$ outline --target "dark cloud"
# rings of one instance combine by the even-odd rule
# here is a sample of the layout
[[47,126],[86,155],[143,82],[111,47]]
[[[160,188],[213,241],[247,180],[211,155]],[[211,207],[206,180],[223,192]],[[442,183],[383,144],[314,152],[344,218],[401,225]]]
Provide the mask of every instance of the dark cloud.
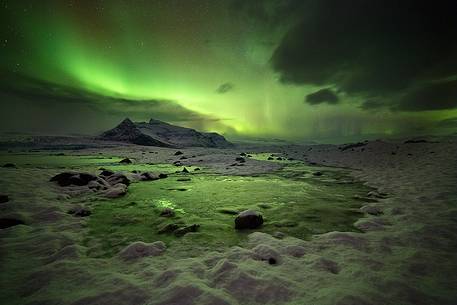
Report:
[[[156,99],[148,100],[133,100],[104,96],[94,93],[32,78],[23,75],[11,74],[5,74],[0,77],[0,100],[9,102],[0,104],[1,119],[0,130],[14,129],[16,131],[26,130],[47,131],[92,133],[111,127],[126,116],[134,120],[148,120],[152,118],[180,125],[202,130],[214,129],[233,131],[225,125],[222,119],[190,110],[182,106],[177,101]],[[17,118],[25,118],[27,122],[35,124],[33,126],[25,125],[23,121]],[[5,76],[10,82],[5,82]]]
[[305,97],[305,102],[311,105],[315,105],[323,103],[334,104],[338,104],[339,100],[338,96],[330,89],[329,88],[325,88],[317,91],[313,93],[309,94]]
[[[457,8],[457,2],[446,0],[431,1],[419,0],[378,0],[368,1],[364,0],[344,1],[321,0],[308,3],[300,22],[286,34],[272,56],[271,61],[272,67],[279,73],[282,82],[295,84],[334,85],[347,94],[378,101],[363,104],[361,108],[374,109],[375,104],[385,103],[391,110],[406,111],[416,111],[452,108],[457,105],[446,97],[453,91],[444,84],[429,85],[422,88],[423,84],[429,84],[441,79],[448,79],[457,75],[457,19],[455,15]],[[419,93],[426,93],[428,98],[420,98]]]
[[232,83],[228,82],[221,84],[216,90],[217,93],[222,94],[226,93],[233,90],[234,89],[234,85]]

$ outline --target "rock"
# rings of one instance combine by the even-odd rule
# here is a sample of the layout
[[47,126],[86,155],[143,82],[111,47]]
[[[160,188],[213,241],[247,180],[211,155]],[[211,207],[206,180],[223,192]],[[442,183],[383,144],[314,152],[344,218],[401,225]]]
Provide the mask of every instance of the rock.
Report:
[[119,162],[119,163],[124,164],[132,164],[132,161],[128,158],[126,158],[120,161]]
[[283,158],[279,157],[277,157],[276,160],[283,160]]
[[1,194],[0,195],[0,203],[5,203],[9,201],[9,197],[7,195]]
[[282,232],[277,231],[273,233],[272,236],[278,239],[282,239],[286,237],[286,236],[287,235]]
[[246,162],[245,158],[241,157],[238,157],[234,160],[241,163],[242,163]]
[[388,194],[376,191],[371,191],[367,193],[367,197],[371,197],[378,198],[382,199],[387,197],[388,195]]
[[334,274],[338,274],[340,272],[340,268],[337,263],[331,260],[323,258],[319,258],[314,262],[313,267],[316,269],[329,272]]
[[159,176],[160,179],[163,179],[168,177],[168,175],[164,173],[160,173]]
[[105,197],[110,198],[117,198],[123,196],[127,193],[127,185],[120,183],[117,184],[109,189],[104,193]]
[[364,213],[376,216],[383,214],[383,211],[379,208],[375,206],[364,206],[360,208],[360,211]]
[[100,174],[100,176],[104,176],[107,177],[113,175],[114,173],[113,171],[104,169]]
[[185,166],[182,171],[184,173],[189,173],[189,172]]
[[184,153],[180,151],[176,151],[174,155],[176,156],[181,155]]
[[161,179],[159,174],[152,173],[148,172],[144,172],[140,174],[139,177],[141,181],[152,181]]
[[179,158],[181,159],[179,160],[184,160],[189,159],[185,156],[183,156]]
[[17,168],[17,166],[15,164],[11,163],[7,163],[3,165],[3,168]]
[[3,229],[18,225],[23,224],[25,223],[21,220],[13,218],[0,218],[0,229]]
[[85,217],[91,215],[91,210],[87,208],[79,206],[75,207],[74,207],[69,210],[68,213],[74,215],[72,216]]
[[129,178],[123,174],[121,173],[116,173],[106,178],[106,181],[112,186],[116,185],[117,184],[123,184],[127,186],[130,185],[130,181],[131,182]]
[[173,209],[169,208],[165,208],[165,209],[161,211],[160,216],[165,217],[171,217],[175,216],[175,211]]
[[199,168],[195,168],[194,171],[200,171],[202,169]]
[[191,181],[191,178],[178,178],[176,181],[182,182]]
[[318,171],[316,172],[314,172],[313,175],[316,176],[321,176],[324,174],[322,172]]
[[245,157],[246,155],[247,154],[243,152],[239,154],[241,155],[239,156]]
[[96,176],[88,173],[66,172],[59,174],[51,178],[50,181],[55,182],[56,182],[61,186],[63,187],[72,185],[81,186],[87,185],[90,181],[96,180],[97,178]]
[[174,235],[178,237],[181,237],[188,233],[193,232],[197,232],[197,231],[200,226],[201,225],[196,224],[192,224],[192,225],[176,229],[174,232]]
[[261,214],[255,211],[251,210],[247,210],[238,214],[238,215],[235,219],[235,229],[254,229],[262,225],[263,223],[263,218]]
[[158,230],[158,234],[162,234],[171,233],[178,229],[179,227],[178,225],[174,223],[170,223],[160,227]]
[[162,254],[166,249],[166,245],[161,241],[157,241],[153,243],[146,243],[138,241],[129,245],[120,252],[119,255],[120,258],[127,261],[131,260],[135,260],[140,258],[152,256],[158,256]]
[[368,197],[358,196],[360,195],[354,195],[353,198],[354,199],[359,201],[375,203],[376,202],[378,202],[378,200],[374,198]]
[[260,244],[256,246],[256,247],[252,249],[253,255],[253,259],[266,261],[271,265],[275,265],[279,263],[280,263],[280,256],[278,252],[270,246],[264,244]]
[[274,158],[272,157],[268,157],[267,160],[274,160]]
[[172,163],[174,164],[172,165],[179,166],[177,167],[181,166],[182,166],[182,165],[181,161],[176,161]]

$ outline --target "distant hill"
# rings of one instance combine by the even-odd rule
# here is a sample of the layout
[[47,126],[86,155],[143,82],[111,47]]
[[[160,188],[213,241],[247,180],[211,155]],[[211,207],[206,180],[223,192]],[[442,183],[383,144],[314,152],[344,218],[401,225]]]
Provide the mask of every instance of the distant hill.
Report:
[[209,133],[199,132],[193,129],[172,125],[158,120],[152,119],[148,122],[133,122],[127,118],[116,127],[101,134],[100,138],[104,140],[115,141],[140,145],[166,147],[206,147],[223,148],[232,146],[233,144],[229,142],[222,136],[216,133]]

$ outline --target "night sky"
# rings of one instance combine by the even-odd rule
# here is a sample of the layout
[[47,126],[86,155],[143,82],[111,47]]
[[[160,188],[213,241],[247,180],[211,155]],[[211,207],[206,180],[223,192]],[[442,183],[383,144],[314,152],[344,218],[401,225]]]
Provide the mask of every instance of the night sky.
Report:
[[195,0],[167,1],[64,1],[13,1],[1,1],[0,56],[0,130],[9,132],[74,133],[94,134],[111,127],[127,116],[136,121],[154,118],[181,125],[225,134],[230,138],[254,137],[332,141],[388,136],[408,136],[428,134],[449,134],[457,131],[457,4],[453,1],[391,0],[237,1]]

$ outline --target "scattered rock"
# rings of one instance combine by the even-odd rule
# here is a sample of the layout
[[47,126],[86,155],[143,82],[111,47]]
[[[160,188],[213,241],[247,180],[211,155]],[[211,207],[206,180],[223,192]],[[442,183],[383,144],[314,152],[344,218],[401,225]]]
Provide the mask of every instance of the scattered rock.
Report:
[[117,198],[123,196],[127,193],[127,185],[120,183],[117,184],[109,189],[104,193],[105,197],[110,198]]
[[108,177],[109,176],[113,175],[114,173],[113,171],[104,169],[100,174],[100,176]]
[[278,252],[270,246],[268,245],[263,244],[259,244],[254,248],[252,249],[253,253],[253,259],[266,261],[271,265],[275,265],[279,263],[280,263],[280,256]]
[[181,237],[188,233],[193,232],[197,232],[197,231],[200,226],[201,225],[196,224],[192,224],[192,225],[176,229],[174,232],[174,235],[178,237]]
[[148,172],[144,172],[140,174],[139,177],[141,181],[152,181],[161,179],[160,176],[160,175],[154,173]]
[[120,161],[119,162],[119,163],[124,164],[132,164],[132,161],[128,158],[126,158]]
[[160,179],[164,179],[168,177],[168,175],[164,173],[160,173],[159,176]]
[[286,234],[282,232],[276,231],[278,232],[275,232],[271,235],[274,237],[278,239],[282,239],[286,237]]
[[161,241],[157,241],[153,243],[146,243],[138,241],[129,245],[120,252],[119,255],[120,258],[127,261],[134,260],[145,257],[161,255],[166,249],[166,245]]
[[279,157],[277,157],[276,160],[283,160],[283,158]]
[[73,215],[74,216],[83,217],[90,216],[91,214],[91,210],[87,208],[79,206],[75,207],[74,207],[69,210],[68,213]]
[[322,172],[318,171],[316,172],[314,172],[313,175],[316,176],[321,176],[324,174]]
[[241,157],[238,157],[234,160],[240,163],[242,163],[246,162],[245,158]]
[[182,171],[184,173],[189,173],[189,172],[185,166]]
[[121,173],[116,173],[106,178],[106,180],[110,185],[123,184],[127,186],[130,185],[130,180],[128,177]]
[[194,171],[200,171],[202,169],[199,168],[195,168]]
[[3,165],[3,168],[17,168],[17,166],[15,164],[11,163],[7,163]]
[[179,167],[183,165],[182,164],[181,161],[177,161],[173,162],[173,166],[174,165]]
[[245,157],[246,155],[247,154],[243,152],[239,154],[241,155],[239,156]]
[[364,206],[360,208],[360,211],[364,213],[376,216],[383,214],[383,211],[379,208],[375,206]]
[[88,173],[66,172],[59,174],[51,178],[50,181],[55,182],[56,182],[61,186],[63,187],[72,185],[81,186],[87,185],[90,181],[96,180],[97,178],[96,176]]
[[165,209],[161,211],[160,216],[165,217],[174,217],[175,215],[175,211],[173,209],[169,208],[165,208]]
[[178,225],[174,223],[170,223],[160,227],[158,230],[158,234],[162,234],[171,233],[178,229],[179,227]]
[[0,203],[5,203],[9,201],[9,197],[7,195],[1,194],[0,195]]
[[176,156],[181,155],[184,153],[180,151],[176,151],[174,154]]
[[23,224],[25,223],[21,220],[12,218],[0,218],[0,229],[3,229],[18,225]]
[[261,214],[253,210],[247,210],[238,214],[238,215],[235,219],[235,229],[253,229],[257,228],[263,224],[263,218]]
[[179,158],[181,159],[179,160],[184,160],[189,159],[185,156],[183,156]]

